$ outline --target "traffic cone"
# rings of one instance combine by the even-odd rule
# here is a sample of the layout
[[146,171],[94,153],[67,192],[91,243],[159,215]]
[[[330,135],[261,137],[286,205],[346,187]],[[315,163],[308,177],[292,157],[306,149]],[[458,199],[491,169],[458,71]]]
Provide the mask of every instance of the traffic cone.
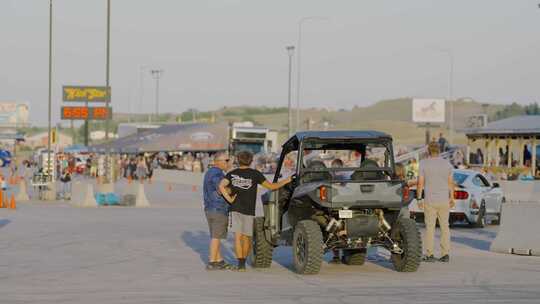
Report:
[[16,209],[16,203],[14,194],[12,194],[11,197],[9,208],[10,209]]
[[128,179],[127,177],[128,181],[128,184],[131,184],[132,183],[132,179],[131,175],[128,175]]
[[195,192],[197,191],[197,186],[195,185],[192,186],[192,191]]
[[4,206],[3,199],[3,192],[4,191],[0,190],[0,208],[4,208],[8,206]]
[[170,184],[168,184],[167,189],[167,191],[171,192],[172,190],[172,185]]

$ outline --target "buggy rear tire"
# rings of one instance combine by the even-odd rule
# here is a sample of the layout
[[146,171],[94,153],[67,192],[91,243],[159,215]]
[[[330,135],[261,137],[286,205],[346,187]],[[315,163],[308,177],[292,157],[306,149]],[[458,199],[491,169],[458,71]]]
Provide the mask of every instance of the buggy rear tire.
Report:
[[323,258],[323,242],[321,229],[315,221],[309,220],[301,220],[296,226],[294,230],[293,241],[293,263],[296,272],[300,274],[317,274],[320,270]]
[[352,265],[359,266],[364,264],[366,259],[367,253],[367,249],[366,250],[365,248],[361,249],[343,250],[342,262],[347,265]]
[[391,260],[395,269],[399,272],[416,272],[421,262],[422,248],[422,243],[419,231],[414,220],[402,218],[395,223],[391,233],[391,239],[398,243],[403,252],[402,254],[391,253]]
[[256,268],[269,268],[272,262],[273,246],[266,239],[264,229],[264,217],[255,217],[254,222],[253,242],[252,247],[252,266]]

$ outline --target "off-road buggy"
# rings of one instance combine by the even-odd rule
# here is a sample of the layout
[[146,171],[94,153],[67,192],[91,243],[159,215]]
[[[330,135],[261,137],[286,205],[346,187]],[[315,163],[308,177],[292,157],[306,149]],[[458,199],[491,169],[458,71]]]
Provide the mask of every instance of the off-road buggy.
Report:
[[314,274],[319,272],[325,251],[337,250],[341,251],[343,263],[350,265],[361,265],[366,261],[367,247],[380,246],[390,251],[392,263],[397,271],[414,273],[420,265],[422,248],[421,239],[415,222],[407,217],[404,211],[409,203],[408,190],[404,182],[396,176],[395,171],[391,136],[377,131],[309,131],[296,133],[283,145],[274,182],[288,173],[293,175],[293,181],[285,187],[276,191],[268,192],[262,197],[264,217],[255,217],[252,262],[254,267],[265,268],[271,266],[273,249],[278,246],[292,246],[295,271],[301,274]]

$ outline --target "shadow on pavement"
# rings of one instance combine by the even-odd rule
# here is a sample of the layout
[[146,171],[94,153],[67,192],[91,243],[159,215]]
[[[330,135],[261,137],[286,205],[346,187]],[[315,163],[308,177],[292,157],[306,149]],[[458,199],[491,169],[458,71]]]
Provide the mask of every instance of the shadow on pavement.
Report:
[[1,219],[0,222],[0,228],[2,228],[11,222],[10,220],[6,219]]
[[[181,238],[185,244],[189,247],[194,251],[199,254],[201,261],[207,264],[208,262],[208,257],[209,253],[208,249],[210,237],[209,233],[205,231],[200,230],[198,231],[187,231],[181,234]],[[221,252],[224,259],[229,262],[236,261],[236,259],[231,249],[227,246],[229,242],[226,240],[222,240]]]
[[273,262],[277,263],[286,269],[294,273],[293,264],[292,247],[288,246],[281,246],[274,248],[273,257]]
[[470,247],[476,249],[484,251],[489,251],[489,250],[492,240],[486,240],[476,239],[468,237],[462,236],[452,236],[451,239],[452,242],[456,242]]

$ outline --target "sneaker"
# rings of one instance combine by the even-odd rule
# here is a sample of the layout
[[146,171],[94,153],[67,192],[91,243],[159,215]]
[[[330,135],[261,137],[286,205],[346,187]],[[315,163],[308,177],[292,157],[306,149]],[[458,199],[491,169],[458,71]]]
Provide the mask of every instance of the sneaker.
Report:
[[448,263],[450,259],[449,256],[450,255],[446,255],[442,256],[439,260],[439,261],[444,263]]
[[225,262],[223,259],[222,261],[218,262],[217,263],[218,266],[222,268],[220,269],[226,270],[230,270],[234,268],[234,266]]
[[238,265],[235,270],[239,272],[246,272],[247,270],[245,264],[243,265]]
[[233,268],[233,266],[229,264],[222,260],[223,261],[217,262],[210,262],[206,267],[207,270],[228,270]]
[[206,270],[212,271],[215,270],[220,270],[220,268],[216,262],[209,262],[206,266]]
[[423,262],[430,263],[436,262],[436,260],[434,256],[432,255],[428,256],[424,256],[422,259]]
[[236,269],[237,271],[241,272],[245,272],[246,270],[246,260],[244,259],[238,259],[238,265]]

